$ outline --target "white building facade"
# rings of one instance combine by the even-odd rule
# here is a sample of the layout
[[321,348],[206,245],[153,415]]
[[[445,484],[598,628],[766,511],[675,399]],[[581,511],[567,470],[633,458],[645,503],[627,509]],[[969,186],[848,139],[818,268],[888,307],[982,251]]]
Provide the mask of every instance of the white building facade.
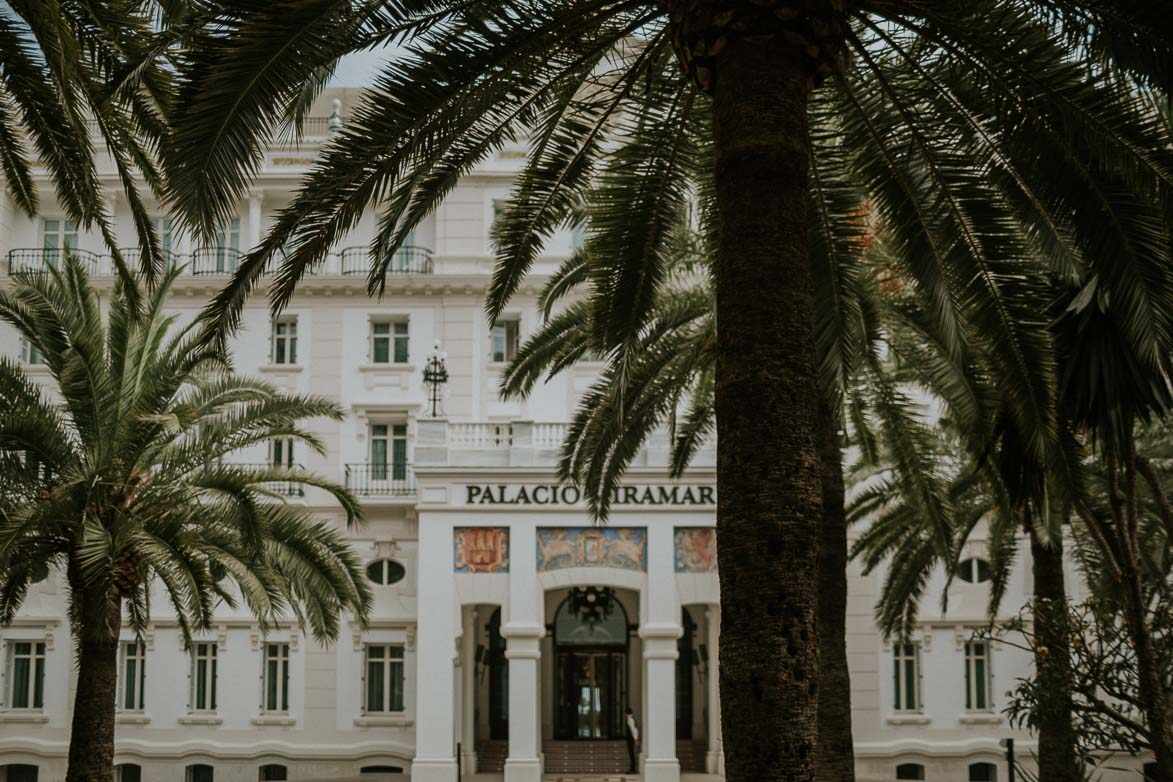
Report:
[[[593,527],[576,490],[556,483],[557,452],[579,395],[597,376],[601,366],[585,361],[540,386],[527,401],[502,401],[497,391],[502,368],[540,321],[536,293],[577,239],[568,231],[555,237],[496,329],[482,315],[491,268],[489,226],[526,152],[511,146],[469,173],[392,262],[384,298],[372,301],[365,293],[372,214],[302,286],[282,316],[270,318],[263,290],[255,294],[233,343],[237,369],[292,391],[328,396],[348,411],[346,421],[314,423],[329,452],[323,458],[283,442],[240,455],[240,462],[299,464],[348,485],[363,501],[368,521],[349,533],[377,595],[369,627],[349,623],[336,643],[321,647],[291,622],[265,635],[247,613],[224,610],[214,630],[186,646],[164,599],[155,600],[150,630],[140,639],[124,631],[118,698],[116,760],[122,781],[385,780],[407,775],[422,782],[454,782],[459,775],[519,782],[625,771],[624,708],[631,707],[643,734],[639,767],[645,780],[720,779],[723,767],[717,683],[720,612],[716,565],[714,453],[703,450],[684,480],[667,479],[667,437],[655,436],[630,470],[607,527]],[[982,540],[970,542],[969,578],[954,586],[949,613],[942,616],[932,593],[925,600],[921,626],[910,644],[885,643],[871,619],[883,572],[864,576],[851,564],[848,633],[858,773],[862,780],[926,779],[972,782],[1007,779],[1002,739],[1014,737],[1020,757],[1031,754],[1032,738],[1008,725],[1000,712],[1016,679],[1029,674],[1029,657],[1009,645],[970,639],[986,620],[987,583]],[[15,623],[0,629],[0,780],[64,780],[75,670],[62,580],[54,575],[34,589]],[[323,98],[315,138],[270,149],[254,187],[212,247],[196,247],[158,214],[164,245],[191,265],[174,290],[173,311],[190,318],[226,280],[240,251],[252,247],[289,197],[326,135],[331,102],[355,97],[336,90]],[[86,258],[101,286],[112,287],[112,268],[99,240],[49,208],[30,221],[5,199],[0,208],[0,286],[9,286],[11,271],[56,261],[65,247]],[[431,416],[421,371],[437,340],[444,347],[449,378],[438,415]],[[289,498],[339,526],[345,518],[324,492],[289,487]],[[0,326],[0,352],[23,360],[30,374],[49,382],[36,357],[8,326]],[[1030,593],[1029,572],[1016,573],[1005,604],[1013,614]],[[118,234],[134,245],[129,209],[112,196]],[[41,179],[42,204],[54,203],[48,180]]]

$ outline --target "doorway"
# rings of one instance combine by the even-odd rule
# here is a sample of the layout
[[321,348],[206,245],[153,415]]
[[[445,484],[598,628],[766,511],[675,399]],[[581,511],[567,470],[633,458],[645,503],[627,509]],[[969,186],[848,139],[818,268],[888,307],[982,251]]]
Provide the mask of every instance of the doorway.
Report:
[[554,622],[555,668],[555,738],[561,740],[605,740],[622,739],[625,731],[624,712],[628,700],[627,677],[628,625],[625,611],[609,588],[574,588],[558,609]]

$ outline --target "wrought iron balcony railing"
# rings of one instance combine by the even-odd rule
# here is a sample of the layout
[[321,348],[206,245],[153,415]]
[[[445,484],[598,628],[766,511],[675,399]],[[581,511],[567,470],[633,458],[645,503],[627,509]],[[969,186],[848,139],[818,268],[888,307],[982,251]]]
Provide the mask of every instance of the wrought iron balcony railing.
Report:
[[[296,481],[266,481],[263,486],[273,493],[288,497],[304,497],[304,485]],[[232,465],[230,466],[259,470],[286,469],[304,471],[304,467],[300,464],[284,465],[277,465],[264,463],[246,464]]]
[[72,256],[78,258],[88,274],[95,275],[100,272],[102,256],[89,251],[79,249],[21,248],[8,251],[8,274],[20,272],[33,272],[46,271],[49,267],[61,268],[67,256]]
[[236,250],[222,247],[213,247],[197,250],[187,259],[188,271],[194,275],[225,275],[234,273],[243,254]]
[[[393,255],[386,271],[387,274],[431,274],[433,269],[432,250],[421,246],[406,245],[399,248]],[[340,253],[341,273],[345,275],[367,274],[371,266],[370,250],[364,246],[344,248]]]
[[370,462],[346,464],[345,469],[345,484],[350,491],[359,496],[378,497],[415,496],[416,490],[412,465],[400,462]]

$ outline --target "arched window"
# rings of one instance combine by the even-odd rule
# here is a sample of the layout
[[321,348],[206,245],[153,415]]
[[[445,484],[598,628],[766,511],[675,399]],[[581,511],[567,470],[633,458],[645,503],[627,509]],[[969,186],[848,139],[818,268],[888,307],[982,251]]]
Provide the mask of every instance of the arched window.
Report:
[[392,585],[403,579],[405,575],[405,568],[398,562],[388,559],[381,559],[370,562],[366,569],[368,579],[377,585]]
[[970,764],[969,769],[969,782],[996,782],[997,778],[997,770],[995,764],[983,762],[979,763]]
[[990,568],[989,564],[986,560],[979,558],[971,558],[960,562],[960,576],[962,580],[971,583],[983,583],[990,580]]
[[11,764],[3,767],[6,782],[38,782],[38,766],[25,764]]
[[628,639],[628,625],[626,613],[621,603],[608,588],[589,587],[584,589],[575,588],[570,596],[558,608],[554,624],[555,644],[561,646],[626,646]]
[[121,764],[115,767],[117,782],[141,782],[142,778],[142,771],[139,765],[126,763],[128,764]]
[[259,770],[259,778],[260,782],[280,782],[288,779],[286,766],[279,764],[267,764],[261,766]]
[[925,770],[923,765],[916,763],[903,763],[896,766],[896,780],[925,780]]
[[214,782],[214,771],[212,766],[205,764],[193,764],[186,767],[186,782]]

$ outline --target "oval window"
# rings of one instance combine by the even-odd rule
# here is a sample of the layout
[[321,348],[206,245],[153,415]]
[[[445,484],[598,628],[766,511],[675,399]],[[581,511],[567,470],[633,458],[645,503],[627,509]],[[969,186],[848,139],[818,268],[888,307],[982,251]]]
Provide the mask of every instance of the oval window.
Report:
[[393,560],[386,559],[372,561],[368,565],[366,571],[369,580],[376,584],[383,585],[395,584],[405,577],[405,569],[401,564]]
[[990,568],[989,564],[986,560],[978,558],[972,558],[960,562],[960,576],[962,580],[971,583],[983,583],[990,580]]

